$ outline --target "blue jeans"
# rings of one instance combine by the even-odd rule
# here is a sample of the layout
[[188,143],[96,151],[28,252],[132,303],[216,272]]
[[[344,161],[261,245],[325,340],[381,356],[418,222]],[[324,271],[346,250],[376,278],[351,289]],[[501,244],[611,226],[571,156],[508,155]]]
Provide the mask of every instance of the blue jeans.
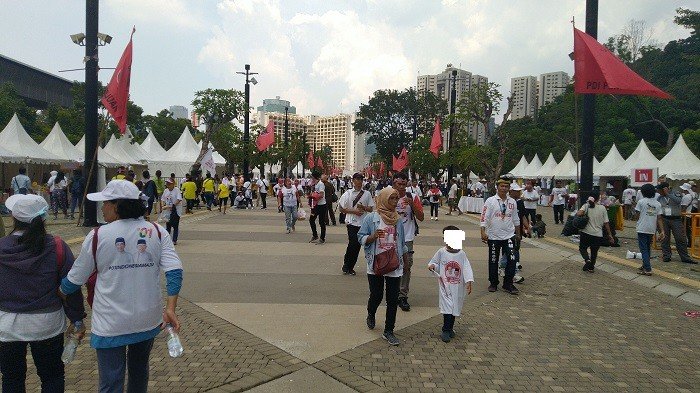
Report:
[[642,253],[642,258],[643,266],[644,270],[648,272],[652,270],[650,259],[651,254],[650,250],[652,242],[653,236],[652,234],[638,233],[638,242],[641,255]]
[[284,206],[283,208],[285,213],[285,217],[286,227],[287,230],[291,230],[294,225],[295,227],[295,224],[297,220],[297,206]]
[[211,210],[211,207],[213,203],[214,199],[214,194],[210,192],[204,192],[205,202],[206,200],[207,209]]
[[28,345],[30,347],[37,373],[41,381],[41,388],[43,393],[64,393],[65,380],[64,373],[64,365],[61,360],[61,356],[63,349],[63,334],[42,341],[22,342],[0,342],[0,369],[2,373],[2,392],[26,392],[25,382],[27,369],[26,353]]
[[154,339],[150,339],[138,343],[120,347],[101,349],[96,349],[97,355],[99,378],[99,393],[124,393],[124,387],[125,373],[127,366],[129,377],[127,388],[128,393],[147,393],[149,374],[149,357],[153,345]]
[[82,195],[83,194],[73,193],[71,195],[71,205],[70,207],[71,211],[71,215],[73,215],[77,206],[79,209],[79,206],[81,201]]

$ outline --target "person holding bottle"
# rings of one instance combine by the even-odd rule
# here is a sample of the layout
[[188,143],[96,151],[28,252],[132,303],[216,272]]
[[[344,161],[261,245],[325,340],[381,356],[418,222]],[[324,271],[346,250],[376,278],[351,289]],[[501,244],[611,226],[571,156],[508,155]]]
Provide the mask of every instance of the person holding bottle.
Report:
[[[15,194],[7,199],[6,206],[11,211],[14,224],[12,232],[7,236],[0,239],[0,370],[2,374],[2,392],[24,392],[27,368],[26,353],[29,345],[41,384],[42,392],[63,392],[65,384],[64,365],[61,360],[65,330],[79,339],[86,333],[84,327],[76,331],[75,324],[81,325],[85,314],[82,294],[78,289],[62,300],[57,291],[61,279],[67,275],[73,265],[74,257],[68,245],[62,240],[46,233],[45,222],[49,208],[45,199],[38,195]],[[70,321],[70,326],[66,322],[66,315]]]
[[[62,280],[60,291],[65,294],[73,293],[89,280],[92,273],[96,271],[92,311],[90,343],[97,353],[100,392],[124,392],[125,370],[129,370],[127,392],[147,392],[149,376],[149,358],[155,337],[169,325],[176,334],[181,327],[175,311],[182,280],[182,263],[176,252],[169,234],[162,226],[144,220],[145,207],[138,189],[133,183],[123,180],[114,180],[109,182],[102,192],[87,194],[90,201],[104,201],[102,211],[107,224],[91,231],[84,240],[80,254],[67,276]],[[163,310],[160,275],[161,270],[165,272],[167,292],[167,305]]]

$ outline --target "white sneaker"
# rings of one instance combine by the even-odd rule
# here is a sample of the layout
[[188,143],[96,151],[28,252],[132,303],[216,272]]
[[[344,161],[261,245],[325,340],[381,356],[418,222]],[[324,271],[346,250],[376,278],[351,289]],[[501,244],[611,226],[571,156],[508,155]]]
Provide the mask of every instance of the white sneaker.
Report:
[[500,277],[504,277],[505,275],[505,268],[501,267],[499,267],[498,272]]
[[515,275],[513,279],[513,282],[516,283],[521,283],[525,280],[524,277],[523,277],[519,275]]

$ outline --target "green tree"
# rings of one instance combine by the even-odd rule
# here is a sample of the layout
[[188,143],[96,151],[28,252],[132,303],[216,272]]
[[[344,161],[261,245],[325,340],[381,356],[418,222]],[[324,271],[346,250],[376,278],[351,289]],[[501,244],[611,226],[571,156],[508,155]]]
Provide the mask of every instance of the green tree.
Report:
[[191,121],[188,119],[176,119],[172,117],[172,112],[166,109],[163,109],[155,115],[147,115],[143,117],[143,124],[145,129],[150,129],[156,138],[166,150],[173,146],[180,136],[185,127],[192,128]]
[[7,125],[16,112],[19,120],[27,132],[36,140],[41,141],[42,132],[41,128],[37,123],[37,115],[36,110],[28,106],[21,98],[12,84],[6,83],[0,85],[0,130]]
[[240,119],[244,113],[251,109],[246,107],[243,93],[233,89],[207,89],[195,92],[195,98],[192,102],[193,112],[203,117],[207,126],[202,139],[203,140],[202,149],[196,161],[196,166],[208,149],[208,145],[212,135],[223,125],[237,119]]

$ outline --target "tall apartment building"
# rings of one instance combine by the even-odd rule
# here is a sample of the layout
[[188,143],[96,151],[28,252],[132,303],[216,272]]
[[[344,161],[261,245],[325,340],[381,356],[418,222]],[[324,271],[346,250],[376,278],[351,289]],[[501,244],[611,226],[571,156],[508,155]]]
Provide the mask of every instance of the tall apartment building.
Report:
[[[273,112],[268,112],[263,114],[263,116],[260,120],[260,124],[265,127],[266,127],[270,120],[273,122],[275,135],[275,140],[274,147],[282,147],[284,143],[284,133],[285,113]],[[305,129],[307,129],[307,144],[309,139],[307,123],[305,118],[296,114],[288,114],[289,133],[290,139],[295,135],[303,135]]]
[[314,133],[313,142],[317,150],[327,145],[331,148],[333,164],[337,168],[345,170],[349,172],[357,171],[366,166],[365,160],[366,135],[358,135],[354,132],[353,125],[356,118],[355,114],[339,114],[328,116],[307,116],[307,121],[313,125]]
[[565,92],[566,88],[570,82],[570,77],[566,72],[561,71],[555,72],[541,74],[540,77],[538,92],[538,108],[553,101],[557,96],[561,95]]
[[[457,71],[455,83],[456,96],[458,101],[463,93],[482,84],[488,84],[488,78],[484,76],[478,75],[455,67],[451,64],[447,64],[446,70],[439,74],[433,75],[419,75],[417,79],[417,84],[416,89],[419,94],[429,91],[448,102],[451,106],[452,70]],[[468,126],[468,135],[480,145],[485,144],[487,139],[487,133],[483,126],[476,123],[470,123]],[[443,150],[447,150],[447,143],[448,137],[444,137],[444,143]]]
[[538,105],[538,98],[537,77],[533,76],[523,76],[521,77],[516,77],[511,79],[511,93],[513,97],[513,109],[511,115],[511,119],[518,119],[528,117],[534,118]]
[[173,105],[175,106],[170,106],[169,110],[172,114],[172,118],[177,119],[188,119],[189,117],[188,109],[186,107],[179,105]]

